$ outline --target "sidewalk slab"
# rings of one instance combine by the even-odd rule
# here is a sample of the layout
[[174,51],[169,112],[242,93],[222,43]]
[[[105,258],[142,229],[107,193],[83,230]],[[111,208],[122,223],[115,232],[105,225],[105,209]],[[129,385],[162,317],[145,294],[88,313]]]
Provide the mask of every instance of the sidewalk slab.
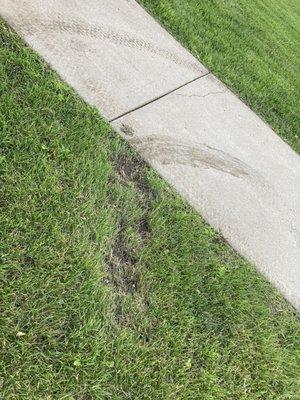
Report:
[[213,75],[210,74],[160,99],[117,120],[113,124],[119,131],[156,170],[186,199],[198,210],[211,225],[218,229],[233,247],[254,263],[260,272],[279,289],[296,308],[300,308],[300,157],[285,143],[268,126]]
[[98,107],[107,119],[113,119],[186,83],[206,73],[206,69],[170,35],[155,22],[142,7],[132,0],[0,0],[0,14],[26,41],[36,51],[57,71],[66,82],[73,86],[86,101]]

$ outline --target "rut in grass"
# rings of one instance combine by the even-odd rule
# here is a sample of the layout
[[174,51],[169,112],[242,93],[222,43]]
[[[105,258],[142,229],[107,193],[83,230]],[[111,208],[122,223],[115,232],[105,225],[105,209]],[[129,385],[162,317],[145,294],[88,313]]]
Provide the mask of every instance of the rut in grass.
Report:
[[[105,258],[107,276],[103,279],[103,283],[111,286],[115,293],[115,319],[120,324],[122,320],[122,299],[126,296],[131,296],[138,295],[147,306],[147,302],[140,290],[140,272],[138,256],[128,247],[128,242],[126,236],[127,221],[121,216],[118,222],[117,232]],[[141,158],[126,148],[127,151],[118,152],[117,156],[112,159],[114,170],[112,181],[118,180],[122,186],[131,185],[136,192],[136,198],[139,203],[142,213],[141,217],[136,222],[134,228],[139,236],[144,248],[151,235],[151,230],[148,218],[148,215],[152,207],[157,195],[148,182],[147,177],[147,169],[149,168]]]

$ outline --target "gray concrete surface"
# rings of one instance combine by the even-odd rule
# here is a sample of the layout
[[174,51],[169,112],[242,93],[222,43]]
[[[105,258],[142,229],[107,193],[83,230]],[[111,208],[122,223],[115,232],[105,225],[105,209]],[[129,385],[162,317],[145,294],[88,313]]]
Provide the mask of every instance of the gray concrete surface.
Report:
[[60,74],[62,78],[76,89],[86,101],[98,107],[107,119],[113,119],[126,112],[162,95],[171,90],[206,73],[206,69],[196,60],[147,14],[144,9],[131,0],[0,0],[0,14],[25,40],[35,50]]
[[295,307],[300,309],[300,157],[272,131],[269,127],[174,40],[133,0],[1,0],[0,13],[17,32],[57,70],[62,77],[70,84],[90,103],[97,106],[107,119],[114,120],[113,125],[171,185],[199,211],[211,225],[220,230],[233,247],[254,263],[259,271],[282,292]]

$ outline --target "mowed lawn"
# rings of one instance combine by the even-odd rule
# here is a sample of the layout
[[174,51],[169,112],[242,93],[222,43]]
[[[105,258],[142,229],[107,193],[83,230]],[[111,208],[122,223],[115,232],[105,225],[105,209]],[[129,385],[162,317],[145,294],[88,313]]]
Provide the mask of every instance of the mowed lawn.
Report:
[[186,47],[258,114],[287,142],[300,154],[300,47],[299,43],[300,33],[300,0],[141,0],[137,0],[159,21]]
[[143,162],[100,116],[96,110],[88,106],[67,86],[4,24],[0,22],[0,222],[1,230],[0,253],[0,398],[7,400],[121,400],[125,399],[198,400],[278,400],[297,399],[299,392],[299,316],[278,293],[211,228],[161,179]]

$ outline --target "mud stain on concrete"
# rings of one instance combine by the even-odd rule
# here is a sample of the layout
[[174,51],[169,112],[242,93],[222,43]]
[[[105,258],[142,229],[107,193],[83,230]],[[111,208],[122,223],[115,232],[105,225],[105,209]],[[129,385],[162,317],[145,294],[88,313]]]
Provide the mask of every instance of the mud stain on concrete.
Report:
[[142,156],[149,161],[155,161],[163,165],[184,165],[196,168],[211,168],[233,176],[238,178],[251,176],[252,172],[247,165],[237,158],[234,157],[227,153],[213,147],[202,144],[192,144],[181,141],[174,141],[174,138],[168,136],[154,135],[153,135],[142,138],[128,137],[130,144],[133,145]]
[[122,133],[123,133],[127,136],[132,136],[134,135],[134,131],[132,127],[129,125],[122,123],[124,124],[122,124],[120,129]]

